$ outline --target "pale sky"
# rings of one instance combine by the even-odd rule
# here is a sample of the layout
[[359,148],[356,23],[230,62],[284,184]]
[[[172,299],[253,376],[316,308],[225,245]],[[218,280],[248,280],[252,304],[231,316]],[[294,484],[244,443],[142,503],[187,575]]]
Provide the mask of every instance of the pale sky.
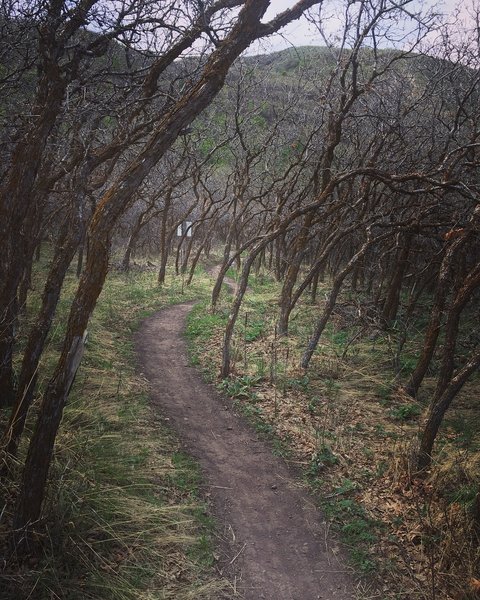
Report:
[[[273,36],[251,47],[248,53],[253,54],[276,51],[292,46],[317,45],[325,45],[319,34],[311,24],[309,24],[306,18],[301,18],[282,30],[282,34]],[[438,1],[432,0],[417,0],[412,2],[412,6],[418,8],[420,5],[422,8],[433,7],[438,12],[448,15],[453,14],[456,5],[459,4],[458,0],[442,0]],[[279,13],[295,4],[295,0],[272,0],[271,5],[266,15],[266,21]],[[461,10],[465,15],[465,6],[471,3],[472,0],[466,0],[460,2]]]

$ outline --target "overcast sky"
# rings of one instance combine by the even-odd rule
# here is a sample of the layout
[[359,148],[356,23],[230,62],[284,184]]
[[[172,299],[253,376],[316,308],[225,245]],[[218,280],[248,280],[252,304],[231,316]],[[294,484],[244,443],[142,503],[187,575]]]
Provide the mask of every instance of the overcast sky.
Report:
[[[273,36],[263,41],[258,45],[252,46],[249,53],[259,53],[277,51],[292,46],[317,45],[323,45],[324,43],[318,33],[313,26],[309,24],[306,18],[302,18],[292,23],[282,31],[281,35]],[[414,4],[424,7],[433,6],[436,11],[449,15],[453,14],[455,6],[458,4],[458,0],[417,0]],[[269,10],[267,11],[266,20],[270,19],[279,13],[295,4],[295,0],[272,0]],[[465,7],[471,0],[464,0],[461,4],[465,13]]]

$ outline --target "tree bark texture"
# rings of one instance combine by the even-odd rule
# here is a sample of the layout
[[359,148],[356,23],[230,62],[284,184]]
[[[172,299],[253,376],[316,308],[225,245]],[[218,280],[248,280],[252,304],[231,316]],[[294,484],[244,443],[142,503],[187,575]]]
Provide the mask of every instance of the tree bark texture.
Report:
[[409,264],[408,259],[410,251],[413,234],[409,232],[399,234],[398,244],[399,246],[395,262],[393,273],[388,286],[387,296],[383,307],[382,316],[383,322],[388,326],[396,317],[400,303],[400,298],[402,286],[402,282]]

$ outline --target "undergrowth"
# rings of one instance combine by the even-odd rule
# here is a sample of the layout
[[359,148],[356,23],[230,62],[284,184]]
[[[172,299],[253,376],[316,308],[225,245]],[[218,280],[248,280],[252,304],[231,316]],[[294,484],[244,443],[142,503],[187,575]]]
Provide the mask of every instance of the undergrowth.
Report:
[[[356,317],[363,298],[347,288],[339,300],[307,373],[299,368],[299,360],[317,317],[328,283],[318,290],[319,304],[300,303],[290,317],[289,337],[279,338],[276,333],[279,286],[268,274],[251,275],[232,345],[232,372],[229,378],[219,382],[219,386],[259,431],[276,440],[277,447],[284,448],[289,460],[302,468],[307,483],[349,551],[351,562],[363,578],[365,590],[361,598],[430,600],[452,598],[465,600],[476,597],[474,588],[480,566],[477,532],[472,513],[477,498],[480,467],[478,412],[471,400],[478,392],[478,378],[471,381],[459,396],[445,423],[438,441],[435,465],[426,481],[410,480],[406,468],[408,456],[434,383],[434,372],[429,375],[418,400],[414,401],[401,392],[399,383],[407,378],[415,363],[422,337],[422,321],[429,302],[418,315],[407,342],[399,355],[397,337],[402,335],[401,322],[387,332],[371,322],[359,322]],[[215,316],[209,315],[208,306],[191,313],[189,324],[190,347],[194,361],[215,380],[220,370],[223,327],[231,299],[224,297]]]
[[[148,406],[148,383],[135,371],[134,332],[143,317],[164,305],[200,297],[206,293],[207,279],[203,271],[182,294],[181,282],[170,273],[163,289],[155,285],[156,272],[138,271],[132,274],[110,273],[90,324],[86,352],[67,406],[55,450],[47,496],[38,530],[38,549],[25,564],[4,563],[0,578],[0,597],[4,600],[85,600],[210,599],[226,584],[213,576],[212,524],[198,490],[198,467],[181,452],[178,442]],[[17,476],[24,458],[41,392],[57,357],[67,313],[76,284],[71,274],[66,284],[40,372],[40,393],[30,413],[26,435],[20,449]],[[0,531],[0,546],[4,557],[8,555],[8,530],[16,484],[2,484],[2,523]],[[43,261],[37,267],[34,283],[35,291],[29,298],[29,316],[34,314],[46,267]]]

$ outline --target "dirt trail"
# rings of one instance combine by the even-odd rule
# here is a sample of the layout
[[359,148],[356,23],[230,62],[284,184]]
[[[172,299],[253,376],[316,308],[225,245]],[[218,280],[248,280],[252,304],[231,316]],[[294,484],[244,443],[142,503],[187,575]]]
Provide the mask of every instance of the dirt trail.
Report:
[[219,567],[232,583],[236,591],[227,596],[249,600],[352,600],[353,584],[346,568],[339,560],[335,542],[330,539],[322,517],[283,461],[273,455],[270,449],[234,411],[229,401],[221,397],[212,386],[204,383],[196,370],[188,365],[186,346],[182,334],[191,303],[167,308],[145,320],[137,336],[137,349],[142,370],[152,385],[151,399],[160,413],[168,418],[182,440],[187,451],[199,461],[204,475],[205,493],[212,502],[212,507],[221,535]]

